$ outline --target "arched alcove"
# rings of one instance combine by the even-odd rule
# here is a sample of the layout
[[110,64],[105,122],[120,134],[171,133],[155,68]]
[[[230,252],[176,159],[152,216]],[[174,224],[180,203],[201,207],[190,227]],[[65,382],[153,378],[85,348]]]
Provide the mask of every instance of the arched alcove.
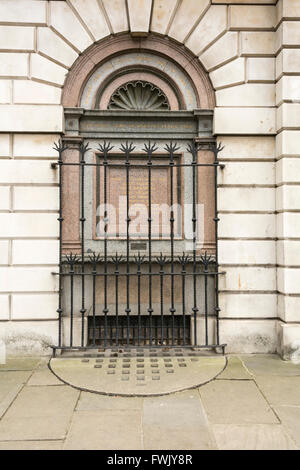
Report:
[[[208,75],[200,64],[199,59],[195,56],[183,46],[168,38],[158,36],[151,34],[145,38],[132,38],[128,33],[107,38],[94,44],[78,57],[67,76],[63,90],[62,104],[66,107],[79,107],[83,93],[88,81],[97,70],[105,64],[110,68],[112,75],[115,71],[111,61],[116,60],[121,61],[126,54],[132,54],[136,53],[140,54],[140,60],[131,62],[131,67],[139,66],[141,71],[153,70],[153,65],[149,60],[143,61],[143,54],[150,54],[156,57],[156,63],[154,67],[164,78],[165,81],[174,82],[174,72],[183,74],[178,79],[181,84],[177,89],[183,87],[182,77],[186,77],[185,78],[192,88],[195,95],[196,103],[195,108],[202,109],[214,109],[215,103],[214,91],[210,81]],[[129,65],[127,62],[126,66],[128,71]]]

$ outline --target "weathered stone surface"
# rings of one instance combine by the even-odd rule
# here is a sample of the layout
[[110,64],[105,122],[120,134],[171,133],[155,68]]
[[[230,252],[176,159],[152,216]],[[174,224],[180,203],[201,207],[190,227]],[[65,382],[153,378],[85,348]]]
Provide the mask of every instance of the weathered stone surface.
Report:
[[10,138],[9,134],[0,134],[0,157],[7,156],[9,156],[11,152],[10,151]]
[[290,45],[288,46],[295,45],[299,45],[300,39],[299,23],[296,21],[288,21],[282,23],[282,45]]
[[220,87],[237,84],[241,83],[245,81],[245,59],[241,58],[238,58],[210,73],[210,78],[215,89]]
[[[226,30],[227,22],[227,10],[225,6],[212,5],[208,10],[203,17],[200,22],[187,41],[186,45],[191,51],[199,56],[203,49],[211,43]],[[187,19],[187,24],[191,24],[189,19]]]
[[245,84],[216,91],[216,96],[217,106],[275,106],[275,85],[271,84]]
[[226,352],[233,354],[248,353],[275,353],[277,349],[277,321],[272,319],[260,320],[252,320],[246,319],[242,320],[234,319],[227,319],[220,322],[220,336],[227,342]]
[[218,380],[205,385],[199,389],[200,395],[209,421],[214,424],[264,424],[279,423],[275,415],[253,381],[236,381]]
[[[258,386],[270,404],[275,405],[279,405],[300,406],[300,376],[293,376],[289,377],[287,376],[281,377],[272,375],[267,375],[265,376],[256,376],[256,379]],[[300,368],[298,365],[298,371]]]
[[220,238],[238,238],[242,237],[251,238],[267,238],[275,236],[275,216],[272,214],[223,214],[220,217],[220,227],[219,234]]
[[[19,355],[28,356],[49,356],[52,351],[50,346],[57,343],[58,331],[58,325],[57,321],[38,321],[26,321],[20,322],[16,321],[10,322],[3,322],[1,326],[0,335],[0,339],[6,343],[6,347],[7,353],[15,356]],[[51,290],[53,291],[53,286]]]
[[56,387],[38,386],[40,387],[25,387],[15,400],[12,407],[8,411],[6,415],[6,419],[29,418],[47,418],[55,416],[65,416],[70,418],[76,404],[80,392],[66,386]]
[[282,3],[282,16],[285,18],[293,18],[300,17],[300,1],[298,0],[293,0],[291,1],[287,0],[283,0]]
[[[37,291],[52,291],[56,289],[57,281],[51,273],[52,272],[51,268],[17,268],[11,267],[7,268],[1,267],[0,272],[1,285],[0,290],[2,292],[13,291],[11,292],[19,291],[23,292],[28,291],[36,292]],[[43,223],[47,223],[45,219]],[[51,233],[48,228],[48,233]],[[47,230],[47,226],[46,228],[43,230]],[[35,233],[41,232],[39,231]]]
[[51,171],[50,166],[48,161],[43,161],[7,160],[0,160],[0,183],[46,183],[57,183],[57,172]]
[[266,6],[236,5],[229,7],[230,23],[230,27],[233,29],[262,29],[269,29],[273,28],[275,24],[276,10],[274,6]]
[[219,424],[213,426],[213,430],[219,451],[220,450],[296,450],[297,448],[293,441],[286,432],[283,426],[270,424],[240,425],[223,425]]
[[59,206],[59,191],[57,187],[14,187],[14,209],[17,210],[58,210]]
[[[13,152],[15,157],[31,157],[29,158],[38,157],[50,157],[57,158],[58,153],[54,148],[54,142],[58,142],[60,136],[57,134],[15,134],[13,142]],[[46,165],[43,162],[42,165]]]
[[128,397],[106,396],[97,394],[93,394],[82,392],[76,408],[77,411],[108,410],[115,410],[113,411],[122,410],[142,410],[143,398],[139,397]]
[[300,104],[296,103],[282,103],[277,110],[277,129],[280,130],[284,128],[295,128],[300,127]]
[[279,213],[277,216],[277,235],[280,237],[293,238],[297,237],[298,232],[299,234],[300,226],[300,214],[296,213]]
[[26,77],[28,73],[28,54],[20,53],[13,53],[1,52],[0,55],[1,68],[0,75],[10,77]]
[[275,108],[260,108],[216,108],[214,116],[214,134],[274,134],[276,129],[275,120],[276,115],[275,112]]
[[[0,425],[0,442],[2,441],[41,440],[55,440],[59,439],[61,440],[65,438],[69,426],[70,416],[62,414],[60,415],[26,417],[8,418],[7,415],[2,418]],[[59,386],[54,388],[60,388]]]
[[244,363],[249,371],[256,376],[280,376],[284,377],[295,376],[300,376],[300,365],[293,364],[292,362],[284,361],[277,355],[261,355],[257,356],[253,355],[243,356],[241,358]]
[[77,50],[82,51],[86,49],[93,42],[91,38],[78,19],[73,12],[68,4],[65,2],[50,1],[50,7],[51,11],[50,18],[51,26],[59,33],[71,43]]
[[221,264],[276,264],[276,250],[275,241],[269,240],[251,241],[253,240],[242,240],[238,241],[234,240],[220,240],[219,247],[219,260]]
[[178,42],[183,42],[190,32],[194,24],[209,7],[210,3],[209,0],[204,0],[200,4],[198,0],[183,0],[180,5],[177,11],[173,21],[170,28],[169,36],[175,38]]
[[29,27],[15,26],[14,27],[8,26],[0,26],[0,50],[25,51],[34,51],[34,28]]
[[58,440],[52,441],[38,440],[36,441],[14,441],[0,442],[0,450],[44,450],[48,451],[53,450],[62,450],[63,441]]
[[238,211],[240,210],[249,212],[254,211],[259,207],[261,211],[275,211],[275,188],[259,188],[255,187],[251,188],[247,187],[224,187],[218,189],[219,206],[219,210],[228,211],[226,210]]
[[244,158],[253,160],[257,158],[260,159],[262,158],[267,159],[274,159],[275,155],[275,138],[271,136],[247,136],[243,137],[233,136],[220,136],[219,139],[223,144],[224,148],[219,155],[220,159],[224,158],[235,159],[240,159]]
[[[63,128],[63,118],[62,107],[59,105],[45,106],[47,105],[0,105],[0,113],[5,116],[5,120],[1,120],[0,131],[3,132],[55,132],[53,133],[61,132]],[[29,115],[31,119],[27,119]]]
[[78,56],[77,52],[72,48],[54,32],[49,28],[38,28],[37,33],[37,43],[38,51],[67,66],[71,66]]
[[61,98],[61,89],[48,85],[29,80],[14,80],[14,103],[17,104],[60,104]]
[[47,368],[43,368],[45,369],[34,371],[27,384],[28,388],[30,386],[56,386],[60,385],[63,386],[64,384],[56,378],[56,376]]
[[32,77],[38,79],[57,84],[61,86],[64,82],[67,71],[66,69],[43,57],[38,54],[31,54],[31,73]]
[[282,423],[288,431],[298,447],[300,447],[300,407],[286,406],[276,406],[275,409]]
[[[36,357],[31,357],[33,358],[27,357],[8,357],[5,364],[0,364],[0,372],[5,371],[30,371],[36,368],[40,362],[40,359]],[[23,374],[20,374],[21,380],[22,381],[19,383],[23,383],[24,377],[28,377],[27,374],[21,375]],[[12,380],[14,380],[14,377],[20,377],[18,376],[11,376]],[[0,378],[2,377],[1,375]]]
[[273,55],[275,52],[275,32],[241,32],[241,51],[242,55],[262,55],[260,54],[269,55]]
[[12,248],[12,263],[17,265],[24,264],[58,264],[59,257],[58,253],[59,246],[59,242],[56,240],[14,240]]
[[276,188],[276,204],[277,210],[296,210],[299,208],[300,188],[298,185],[284,185]]
[[249,57],[247,60],[247,78],[249,82],[254,81],[274,81],[275,77],[275,58],[254,58]]
[[178,1],[176,0],[154,0],[153,5],[153,9],[152,13],[151,20],[150,30],[161,34],[165,34],[176,8]]
[[299,240],[278,240],[277,245],[277,256],[278,264],[282,265],[295,266],[300,266],[300,259]]
[[277,80],[283,73],[299,73],[300,69],[300,51],[297,49],[283,49],[276,58],[276,76]]
[[[41,319],[52,319],[57,318],[57,313],[56,311],[58,303],[58,297],[56,293],[52,294],[28,294],[24,295],[20,294],[16,294],[12,295],[12,319],[16,320],[19,319],[23,320],[26,319],[40,318]],[[39,307],[43,305],[42,309]],[[39,261],[43,263],[43,260]]]
[[7,187],[3,186],[5,187],[0,187],[0,210],[10,210],[10,205],[11,207],[10,200],[10,187]]
[[[282,319],[288,322],[299,322],[299,318],[300,298],[282,294],[278,294],[278,316]],[[298,255],[299,249],[298,251],[297,249],[297,257]],[[290,360],[290,356],[286,358]],[[287,263],[285,264],[291,264],[289,263],[285,262]]]
[[229,267],[226,268],[226,276],[222,276],[220,279],[220,289],[223,290],[245,291],[250,290],[254,290],[256,291],[263,290],[269,291],[276,290],[276,272],[275,268],[271,267],[267,268],[249,266],[249,267]]
[[[214,442],[209,433],[207,419],[197,392],[192,391],[163,397],[150,398],[144,401],[143,417],[142,419],[143,423],[144,445],[146,449],[210,449],[215,447]],[[182,424],[184,420],[186,432],[182,433]]]
[[[0,319],[3,320],[8,320],[9,318],[9,296],[7,295],[1,295],[0,298]],[[1,264],[4,264],[5,260],[6,261],[4,257],[2,258],[1,256]],[[7,250],[8,252],[7,248],[4,254],[6,257],[7,255]],[[2,251],[3,242],[1,245],[0,250]]]
[[114,33],[116,33],[124,31],[128,31],[129,28],[127,18],[126,5],[125,0],[102,0],[105,9],[107,14]]
[[291,156],[295,156],[300,155],[299,143],[300,131],[298,130],[286,130],[278,134],[277,138],[276,147],[276,152],[277,156],[284,155]]
[[271,162],[226,162],[225,168],[220,172],[219,179],[219,184],[224,185],[240,185],[245,184],[269,185],[274,184],[275,180],[275,164]]
[[71,4],[77,11],[87,27],[91,32],[96,40],[99,40],[106,36],[110,34],[109,28],[106,21],[105,17],[101,9],[97,0],[86,0],[83,2],[80,0],[71,0]]
[[235,32],[228,32],[219,39],[210,47],[202,54],[199,57],[199,59],[203,65],[207,69],[205,70],[210,70],[215,67],[224,63],[231,59],[237,58],[238,50],[238,34]]
[[297,282],[298,270],[297,268],[292,268],[286,267],[288,268],[278,268],[277,278],[278,286],[278,290],[283,293],[288,294],[300,294],[300,291],[299,282]]
[[276,83],[276,104],[278,105],[284,100],[294,100],[298,102],[300,98],[300,77],[296,76],[284,76]]
[[130,29],[131,33],[138,33],[142,32],[146,33],[149,31],[151,10],[152,8],[152,0],[127,0]]
[[247,371],[244,366],[242,362],[239,358],[234,356],[231,356],[226,359],[228,359],[228,363],[225,370],[217,377],[217,380],[250,380],[253,378]]
[[276,163],[276,183],[282,183],[289,182],[291,183],[296,182],[296,183],[300,182],[300,160],[298,159],[283,157]]
[[[94,411],[76,411],[73,416],[71,426],[64,445],[64,449],[69,450],[73,449],[90,450],[94,449],[96,450],[117,449],[119,450],[142,449],[141,426],[141,415],[140,411],[134,410],[106,410]],[[94,432],[89,432],[92,428]]]
[[271,294],[245,293],[237,294],[228,292],[222,292],[220,295],[220,305],[221,311],[220,315],[222,319],[224,317],[235,318],[256,318],[254,317],[263,318],[274,318],[277,314],[277,293]]
[[11,0],[1,0],[0,5],[0,14],[1,22],[9,24],[21,23],[36,24],[41,24],[46,25],[46,1],[28,0],[18,0],[12,8]]
[[[58,236],[57,218],[57,214],[40,214],[16,213],[12,214],[2,213],[0,216],[0,220],[3,225],[3,237],[47,237]],[[21,277],[18,281],[21,282]],[[10,275],[13,275],[12,271]]]

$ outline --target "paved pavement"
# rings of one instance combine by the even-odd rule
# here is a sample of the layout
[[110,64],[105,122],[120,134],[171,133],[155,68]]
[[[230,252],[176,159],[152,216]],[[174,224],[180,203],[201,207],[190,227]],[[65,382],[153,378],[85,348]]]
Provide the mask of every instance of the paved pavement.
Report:
[[283,361],[275,355],[228,356],[228,367],[216,379],[196,389],[157,397],[114,397],[79,391],[62,383],[48,370],[46,358],[9,359],[5,365],[0,365],[0,450],[9,449],[116,449],[178,449],[182,450],[205,449],[253,449],[281,450],[300,449],[300,365]]

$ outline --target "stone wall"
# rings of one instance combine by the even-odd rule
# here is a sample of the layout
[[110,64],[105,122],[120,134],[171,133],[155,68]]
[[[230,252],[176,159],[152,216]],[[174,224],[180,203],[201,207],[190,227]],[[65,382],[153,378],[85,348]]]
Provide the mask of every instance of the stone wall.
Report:
[[43,351],[57,339],[57,278],[50,273],[58,268],[58,225],[57,220],[58,197],[57,174],[50,164],[56,157],[51,145],[64,130],[61,94],[66,75],[77,57],[95,42],[113,34],[128,32],[136,36],[146,36],[149,31],[171,38],[183,44],[197,56],[210,77],[216,96],[214,132],[226,147],[220,156],[226,165],[220,176],[220,186],[218,190],[220,213],[220,260],[226,274],[220,282],[221,324],[221,340],[228,343],[228,352],[275,352],[278,348],[286,357],[300,338],[300,286],[298,273],[300,264],[299,172],[300,142],[299,102],[300,96],[300,0],[101,0],[78,0],[56,1],[34,0],[1,0],[0,5],[0,212],[0,332],[12,350]]

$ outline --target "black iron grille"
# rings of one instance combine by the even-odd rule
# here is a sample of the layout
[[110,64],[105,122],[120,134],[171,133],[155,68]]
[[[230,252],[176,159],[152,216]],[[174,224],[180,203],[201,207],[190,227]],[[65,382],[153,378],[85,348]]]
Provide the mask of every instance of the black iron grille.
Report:
[[[128,346],[128,342],[130,346],[146,346],[151,344],[154,346],[187,345],[191,344],[190,337],[190,316],[174,315],[174,342],[172,337],[173,331],[173,322],[172,317],[166,315],[163,319],[159,316],[153,316],[150,323],[150,316],[144,316],[132,315],[129,319],[129,327],[126,316],[121,316],[117,318],[114,316],[108,316],[106,321],[104,316],[96,316],[95,321],[95,327],[93,318],[89,316],[88,327],[88,331],[89,345],[93,345],[95,340],[96,345],[109,347],[114,346]],[[127,333],[129,337],[129,341],[127,341]]]
[[[173,142],[164,146],[165,156],[159,162],[153,153],[157,150],[156,144],[148,143],[144,145],[145,160],[141,163],[134,154],[134,144],[127,142],[122,144],[119,149],[123,157],[117,162],[110,159],[113,146],[106,142],[99,144],[97,161],[90,162],[86,160],[86,153],[92,149],[83,141],[78,148],[79,161],[70,162],[62,156],[69,149],[62,141],[57,144],[60,192],[59,223],[60,246],[59,283],[59,304],[57,309],[59,325],[58,342],[52,349],[80,348],[119,345],[150,346],[188,346],[208,348],[225,347],[219,339],[219,276],[218,251],[218,225],[217,188],[219,168],[224,166],[219,163],[218,155],[222,147],[214,142],[191,142],[185,150],[190,155],[188,160],[182,161],[176,156],[180,148]],[[215,250],[214,257],[197,249],[197,193],[199,189],[199,167],[211,167],[214,184],[214,200]],[[80,227],[80,251],[64,253],[62,236],[65,217],[62,187],[63,177],[68,171],[77,171],[80,184],[80,212],[77,222]],[[92,203],[86,198],[88,182],[86,172],[90,168],[101,171],[98,181],[100,188],[97,194],[104,208],[102,240],[97,252],[88,250],[86,244],[86,203]],[[115,185],[122,185],[125,193],[124,248],[122,254],[111,251],[109,204],[109,173],[123,168],[122,178]],[[164,240],[165,251],[159,254],[154,251],[153,202],[157,192],[153,191],[156,170],[164,168],[167,172],[167,191],[170,203],[170,212],[167,219],[168,233]],[[192,229],[191,246],[188,251],[179,254],[176,250],[176,227],[182,225],[174,207],[178,200],[179,174],[189,171],[188,184],[192,202],[189,218]],[[130,204],[134,177],[141,168],[145,172],[147,216],[144,226],[144,241],[142,247],[134,240],[130,230],[132,219],[130,215]],[[212,151],[214,158],[211,163],[200,162],[199,150]],[[208,293],[209,288],[213,293],[213,302],[211,302]],[[142,252],[132,253],[134,247],[139,250],[143,248]]]

